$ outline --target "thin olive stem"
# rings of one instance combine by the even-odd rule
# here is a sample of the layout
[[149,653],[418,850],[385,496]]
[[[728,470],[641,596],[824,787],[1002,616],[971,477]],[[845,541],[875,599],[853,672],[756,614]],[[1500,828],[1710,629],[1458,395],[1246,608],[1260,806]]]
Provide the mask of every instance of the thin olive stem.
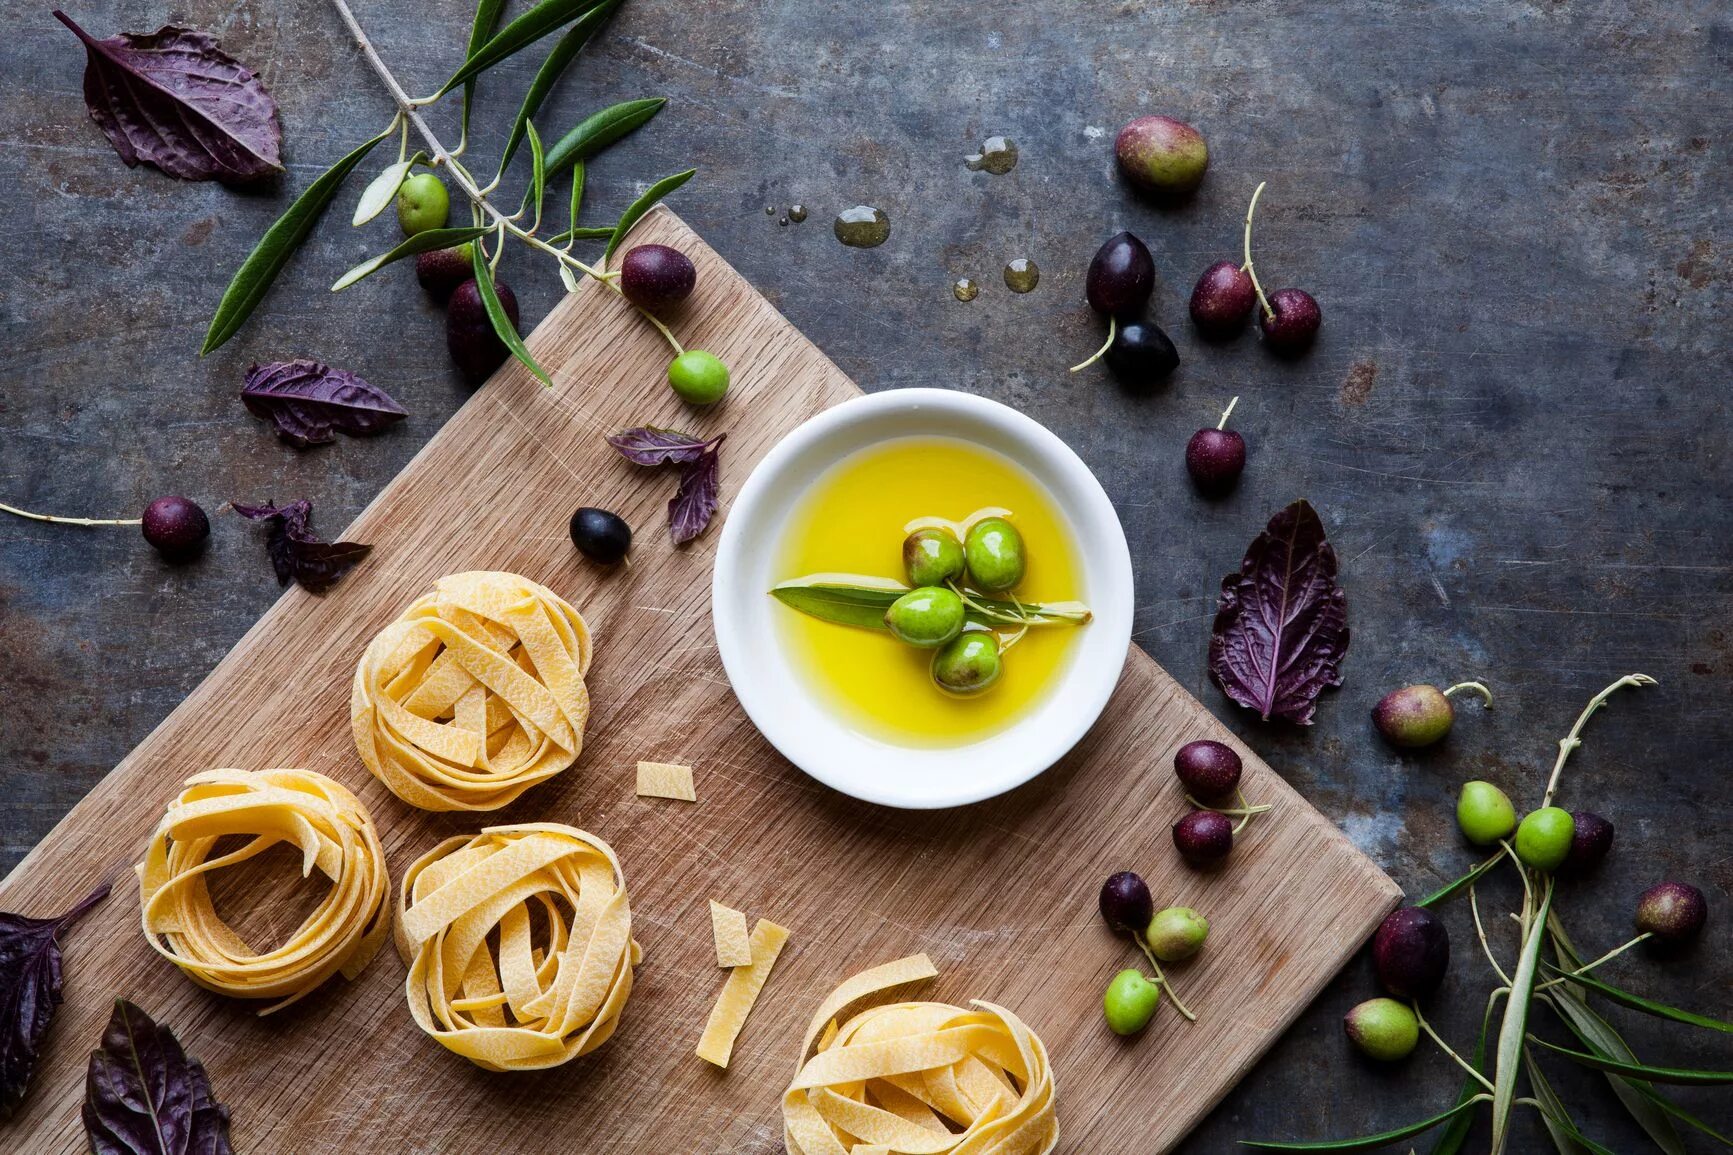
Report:
[[1534,893],[1528,872],[1523,866],[1520,858],[1509,841],[1501,839],[1500,844],[1506,854],[1518,867],[1518,872],[1525,891],[1525,912],[1521,921],[1526,933],[1527,923],[1527,908],[1533,906],[1534,900]]
[[1256,205],[1267,182],[1260,182],[1255,191],[1248,206],[1244,226],[1244,263],[1242,267],[1252,281],[1256,295],[1269,318],[1274,319],[1276,313],[1270,305],[1258,279],[1252,259],[1251,252],[1252,224]]
[[1536,989],[1543,990],[1567,982],[1592,970],[1634,948],[1653,937],[1651,932],[1645,932],[1594,960],[1560,976],[1539,985]]
[[1417,1002],[1410,1001],[1410,1005],[1420,1027],[1443,1051],[1447,1055],[1489,1091],[1495,1089],[1493,1083],[1472,1065],[1465,1060],[1439,1036],[1423,1015]]
[[1459,692],[1468,691],[1478,694],[1483,700],[1485,707],[1489,709],[1493,706],[1493,696],[1489,688],[1479,681],[1466,681],[1450,686],[1441,692],[1447,698]]
[[[1185,794],[1186,801],[1198,809],[1210,811],[1232,817],[1239,816],[1249,816],[1270,812],[1273,808],[1273,804],[1262,804],[1255,806],[1243,805],[1239,807],[1222,807],[1209,805],[1189,794]],[[1240,796],[1243,804],[1243,795]]]
[[497,272],[505,247],[504,222],[502,222],[496,233],[495,249],[489,260],[489,272],[497,277]]
[[1564,766],[1570,754],[1581,745],[1581,733],[1590,717],[1618,690],[1625,687],[1643,687],[1657,684],[1655,679],[1645,674],[1637,673],[1624,676],[1608,686],[1590,700],[1576,720],[1569,734],[1559,742],[1559,753],[1547,785],[1542,807],[1551,806]]
[[1165,975],[1158,960],[1140,934],[1134,934],[1133,936],[1153,970],[1155,980],[1166,989],[1176,1008],[1183,1017],[1191,1022],[1197,1022],[1197,1016],[1185,1005],[1171,981]]
[[1223,412],[1216,428],[1218,430],[1225,429],[1230,416],[1237,404],[1240,398],[1235,396]]
[[1470,906],[1478,939],[1487,960],[1494,971],[1507,986],[1511,983],[1510,977],[1501,966],[1493,952],[1486,934],[1478,905],[1476,886],[1471,884],[1469,888]]
[[1110,315],[1108,334],[1106,340],[1098,350],[1086,360],[1071,367],[1067,372],[1076,373],[1093,364],[1104,356],[1113,343],[1117,333],[1117,319]]
[[142,525],[142,519],[99,519],[67,517],[37,513],[0,503],[0,510],[21,517],[44,522],[90,527],[97,526],[128,525]]

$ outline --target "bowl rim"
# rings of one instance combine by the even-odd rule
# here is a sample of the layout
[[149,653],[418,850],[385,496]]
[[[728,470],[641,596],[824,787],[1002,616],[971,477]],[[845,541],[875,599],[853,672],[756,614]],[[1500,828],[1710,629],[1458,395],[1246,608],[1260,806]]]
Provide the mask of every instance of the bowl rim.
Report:
[[[1116,510],[1094,473],[1062,439],[1035,419],[990,398],[947,389],[919,387],[892,389],[851,398],[818,413],[782,437],[758,462],[731,504],[720,535],[711,583],[713,629],[723,667],[735,696],[756,728],[783,756],[814,780],[858,800],[903,809],[938,809],[965,805],[1001,795],[1035,778],[1063,758],[1095,725],[1119,681],[1129,652],[1134,591],[1130,549]],[[1077,552],[1089,585],[1112,593],[1109,605],[1090,595],[1095,617],[1089,628],[1117,634],[1118,662],[1076,663],[1065,675],[1069,682],[1064,719],[1025,734],[1038,714],[981,739],[982,743],[1019,733],[1018,758],[1007,772],[970,786],[909,791],[865,780],[826,761],[825,743],[816,741],[789,717],[772,688],[748,678],[752,644],[736,617],[735,575],[743,567],[746,542],[761,507],[776,494],[784,472],[815,445],[866,422],[899,412],[936,412],[989,428],[1027,449],[1024,459],[998,449],[1042,486],[1074,525],[1084,520],[1112,527],[1109,541],[1092,540]],[[1068,503],[1041,474],[1062,478],[1075,499]],[[898,433],[850,447],[849,455],[877,443],[912,434]],[[865,741],[835,719],[836,732],[851,741]],[[972,743],[944,750],[953,757],[980,744]],[[917,758],[927,749],[911,746],[906,753]]]

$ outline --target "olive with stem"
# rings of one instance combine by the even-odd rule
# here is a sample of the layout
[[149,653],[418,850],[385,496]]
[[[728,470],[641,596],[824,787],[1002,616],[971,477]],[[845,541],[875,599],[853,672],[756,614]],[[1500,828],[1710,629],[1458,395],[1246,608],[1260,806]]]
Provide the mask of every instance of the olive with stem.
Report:
[[1246,461],[1246,442],[1240,433],[1225,427],[1239,399],[1236,395],[1223,412],[1217,426],[1198,430],[1189,440],[1185,452],[1186,468],[1199,490],[1208,495],[1218,495],[1230,490],[1243,471]]
[[1441,690],[1429,684],[1410,685],[1387,694],[1373,707],[1372,716],[1375,726],[1386,741],[1398,747],[1419,748],[1435,744],[1449,734],[1454,722],[1454,709],[1450,699],[1455,694],[1469,691],[1479,695],[1487,708],[1491,708],[1494,699],[1489,688],[1479,681],[1465,681]]
[[1313,343],[1321,326],[1321,308],[1310,294],[1296,288],[1285,288],[1266,295],[1258,278],[1251,254],[1252,223],[1256,205],[1267,183],[1260,181],[1249,203],[1244,226],[1244,268],[1261,308],[1259,319],[1266,346],[1280,354],[1293,355],[1304,351]]
[[42,514],[0,503],[0,511],[31,520],[86,527],[138,525],[148,544],[167,560],[177,562],[189,560],[201,551],[209,537],[210,523],[205,511],[195,501],[179,495],[169,495],[152,500],[139,518],[99,519]]

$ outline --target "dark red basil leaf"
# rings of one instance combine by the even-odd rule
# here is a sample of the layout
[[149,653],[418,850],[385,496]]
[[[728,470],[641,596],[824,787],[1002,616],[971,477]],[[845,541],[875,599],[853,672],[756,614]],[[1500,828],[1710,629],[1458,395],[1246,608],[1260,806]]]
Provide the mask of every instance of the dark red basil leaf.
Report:
[[99,1048],[90,1055],[82,1116],[92,1155],[234,1155],[229,1133],[229,1111],[215,1100],[208,1075],[199,1061],[188,1056],[171,1030],[154,1022],[142,1009],[123,999],[118,999]]
[[408,415],[387,393],[348,370],[334,368],[307,358],[250,366],[241,395],[250,412],[273,423],[280,437],[299,447],[333,442],[338,431],[356,437],[376,433]]
[[725,439],[726,433],[708,441],[678,431],[646,425],[607,437],[607,442],[629,461],[642,466],[652,467],[668,464],[686,464],[697,461],[704,452],[717,446]]
[[53,1017],[62,1000],[62,961],[58,935],[109,894],[109,884],[105,883],[64,913],[51,918],[34,918],[0,911],[0,1016],[0,1102],[0,1119],[10,1118],[22,1100]]
[[285,585],[292,579],[313,593],[324,593],[371,551],[371,545],[347,542],[326,543],[313,534],[307,524],[313,508],[307,499],[299,499],[279,508],[271,500],[259,507],[230,502],[235,512],[250,520],[266,520],[272,523],[266,549],[280,584]]
[[281,136],[276,103],[254,72],[223,52],[213,36],[171,25],[150,34],[123,33],[113,38],[95,39],[59,10],[52,14],[76,34],[88,50],[83,92],[90,114],[129,168],[142,161],[180,179],[246,184],[281,173]]
[[719,473],[719,452],[710,448],[683,468],[677,494],[669,503],[670,532],[674,545],[682,545],[703,533],[718,507]]
[[1209,670],[1212,681],[1235,702],[1259,712],[1263,719],[1278,718],[1302,725],[1312,724],[1316,697],[1323,688],[1341,685],[1340,663],[1349,646],[1345,593],[1336,583],[1337,559],[1317,512],[1302,499],[1278,512],[1249,548],[1239,571],[1224,578],[1209,651]]

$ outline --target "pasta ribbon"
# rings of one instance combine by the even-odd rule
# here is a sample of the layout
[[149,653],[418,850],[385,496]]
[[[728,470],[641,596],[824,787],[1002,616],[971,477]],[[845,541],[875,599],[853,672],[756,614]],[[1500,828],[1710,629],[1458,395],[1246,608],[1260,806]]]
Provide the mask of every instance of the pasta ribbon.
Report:
[[519,575],[500,572],[471,572],[445,577],[372,640],[358,664],[352,688],[351,719],[356,748],[369,770],[400,799],[420,808],[437,811],[491,811],[508,805],[526,790],[569,767],[579,756],[591,704],[584,679],[591,661],[591,635],[580,613],[551,591]]
[[556,1066],[598,1048],[612,1036],[629,995],[641,950],[631,936],[629,903],[619,862],[608,844],[583,831],[559,824],[532,823],[487,828],[473,837],[456,836],[441,843],[417,860],[402,879],[396,931],[397,947],[410,968],[405,990],[414,1020],[444,1047],[491,1071],[530,1070]]
[[[389,930],[389,880],[380,841],[370,815],[346,788],[319,773],[300,769],[216,769],[192,776],[179,796],[169,803],[136,870],[140,881],[143,930],[152,947],[202,987],[239,998],[278,1000],[258,1013],[265,1015],[296,1002],[337,972],[352,981],[374,957]],[[327,896],[282,945],[260,953],[215,914],[207,884],[210,873],[247,861],[279,843],[291,843],[301,850],[303,878],[316,869],[332,883]],[[220,839],[237,835],[251,838],[235,849],[211,858]]]
[[789,1155],[1049,1155],[1059,1140],[1054,1084],[1044,1044],[1014,1013],[993,1004],[974,1000],[972,1010],[935,1002],[898,1003],[863,1010],[839,1026],[834,1016],[851,1004],[895,986],[934,976],[937,972],[922,954],[866,971],[843,983],[820,1007],[803,1042],[801,1067],[784,1098],[785,1147]]

